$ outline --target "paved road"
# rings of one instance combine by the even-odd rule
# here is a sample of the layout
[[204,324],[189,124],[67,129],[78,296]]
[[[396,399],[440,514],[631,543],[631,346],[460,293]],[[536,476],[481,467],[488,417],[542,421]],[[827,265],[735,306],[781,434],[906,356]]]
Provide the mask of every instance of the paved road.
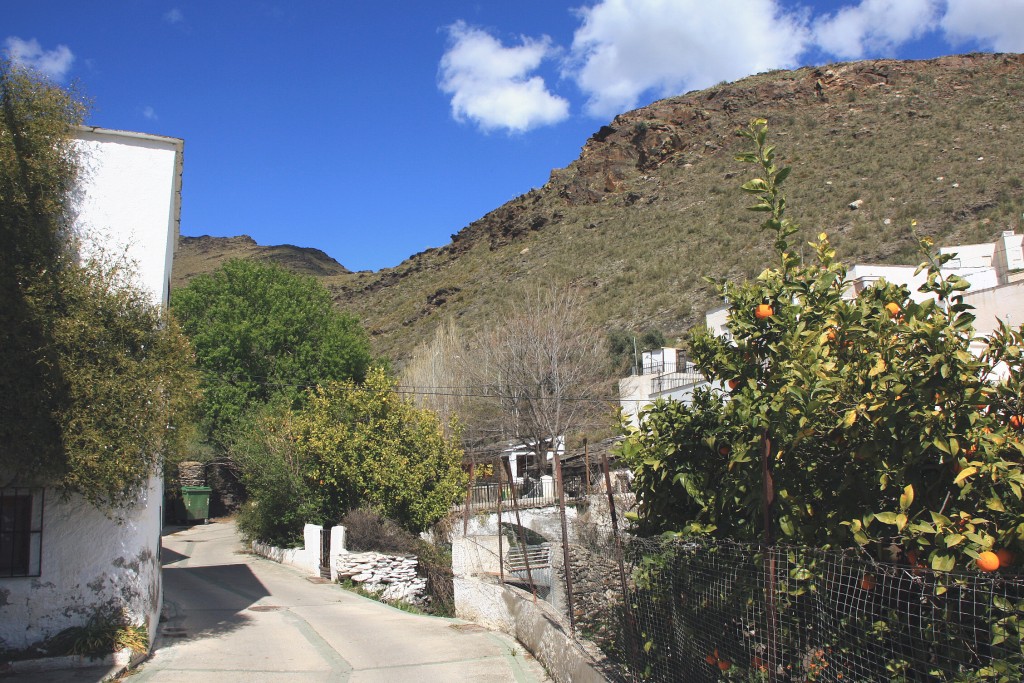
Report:
[[485,683],[549,681],[540,665],[511,638],[464,622],[409,614],[343,590],[337,585],[314,583],[299,571],[244,553],[233,524],[215,523],[186,529],[164,537],[165,618],[154,655],[129,679],[133,683],[175,683],[323,681],[431,683],[469,681]]

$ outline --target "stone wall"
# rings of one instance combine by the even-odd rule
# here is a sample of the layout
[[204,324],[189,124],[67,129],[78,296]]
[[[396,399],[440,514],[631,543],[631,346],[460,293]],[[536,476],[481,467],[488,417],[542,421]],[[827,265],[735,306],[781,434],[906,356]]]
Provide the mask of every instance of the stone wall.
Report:
[[414,556],[395,556],[372,552],[346,554],[335,558],[334,567],[339,581],[349,580],[386,601],[394,601],[399,600],[423,607],[429,603],[429,597],[426,592],[427,579],[417,576],[418,559]]
[[[600,646],[614,637],[614,630],[618,628],[621,619],[622,591],[616,551],[613,546],[589,547],[571,544],[569,548],[569,555],[573,585],[573,613],[577,627],[582,635]],[[565,586],[565,572],[561,562],[555,566],[557,581]]]
[[179,486],[185,486],[198,487],[206,485],[206,464],[196,461],[183,461],[178,464],[178,482]]

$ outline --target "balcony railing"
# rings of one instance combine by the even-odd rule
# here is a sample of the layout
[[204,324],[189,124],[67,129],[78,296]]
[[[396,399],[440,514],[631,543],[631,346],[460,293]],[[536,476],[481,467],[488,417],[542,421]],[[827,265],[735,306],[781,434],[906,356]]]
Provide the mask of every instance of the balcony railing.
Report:
[[[495,482],[482,482],[474,484],[470,489],[468,497],[470,511],[493,511],[497,509],[499,500],[506,511],[512,507],[512,491],[514,486],[516,499],[520,508],[532,508],[553,506],[558,504],[557,490],[553,479],[542,480],[529,478],[518,480],[512,484],[505,482],[500,485]],[[587,493],[586,481],[584,475],[565,475],[564,484],[564,496],[566,502],[577,502],[583,500]],[[465,509],[468,498],[464,497],[455,507],[460,511]]]
[[665,373],[651,379],[651,396],[670,391],[685,386],[702,384],[708,381],[703,374],[695,370],[691,370],[684,372]]

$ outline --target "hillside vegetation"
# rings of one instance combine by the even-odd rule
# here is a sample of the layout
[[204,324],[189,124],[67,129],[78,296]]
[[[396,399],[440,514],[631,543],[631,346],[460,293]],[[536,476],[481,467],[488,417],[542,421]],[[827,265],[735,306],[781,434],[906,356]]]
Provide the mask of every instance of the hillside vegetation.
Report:
[[256,247],[248,238],[183,238],[175,263],[175,285],[234,256],[271,259],[322,277],[339,306],[356,313],[372,334],[375,350],[399,362],[447,316],[471,331],[486,322],[514,286],[553,280],[571,281],[580,288],[595,320],[608,330],[660,328],[670,340],[701,321],[706,310],[719,304],[715,290],[704,278],[749,279],[772,260],[769,240],[755,229],[760,216],[743,211],[746,198],[736,188],[746,179],[734,157],[743,145],[734,132],[756,116],[770,120],[782,163],[794,167],[787,184],[792,218],[801,223],[800,244],[825,229],[844,261],[890,263],[919,261],[909,223],[916,218],[919,232],[940,244],[984,242],[1006,229],[1019,229],[1024,203],[1024,56],[978,54],[919,61],[876,60],[766,73],[661,101],[616,117],[587,140],[576,162],[552,172],[547,184],[510,201],[459,231],[448,245],[416,254],[392,269],[352,273],[316,250]]

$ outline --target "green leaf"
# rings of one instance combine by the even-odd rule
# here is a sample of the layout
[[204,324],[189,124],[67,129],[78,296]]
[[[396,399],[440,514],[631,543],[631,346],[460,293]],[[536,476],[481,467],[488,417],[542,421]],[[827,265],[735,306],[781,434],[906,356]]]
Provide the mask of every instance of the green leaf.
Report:
[[880,513],[875,513],[874,518],[883,523],[888,524],[897,524],[897,519],[898,515],[894,512],[882,512]]
[[946,553],[936,553],[931,556],[931,568],[936,571],[948,572],[953,570],[955,567],[955,558],[952,554]]
[[909,509],[913,502],[914,498],[914,491],[912,485],[907,485],[900,497],[899,504],[901,510],[905,511]]
[[784,516],[779,519],[780,528],[786,536],[793,536],[795,532],[795,529],[792,522],[788,516]]
[[977,473],[978,469],[973,466],[969,466],[960,471],[956,478],[954,480],[954,484],[958,485],[971,476]]
[[945,544],[947,548],[955,547],[965,540],[965,536],[961,534],[951,534],[945,537]]

